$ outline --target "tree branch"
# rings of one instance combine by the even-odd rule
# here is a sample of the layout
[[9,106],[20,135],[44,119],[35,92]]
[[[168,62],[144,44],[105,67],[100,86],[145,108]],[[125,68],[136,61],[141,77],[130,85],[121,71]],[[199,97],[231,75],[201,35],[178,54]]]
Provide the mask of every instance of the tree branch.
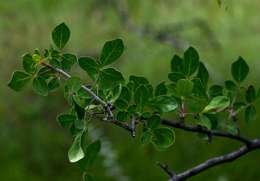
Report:
[[170,178],[170,181],[182,181],[186,180],[186,179],[196,175],[203,171],[204,171],[210,168],[221,164],[230,162],[237,159],[250,152],[257,149],[260,149],[260,139],[256,139],[254,140],[250,140],[250,144],[246,146],[241,147],[238,149],[230,153],[217,157],[212,158],[196,166],[181,173],[174,175]]
[[189,125],[181,123],[182,122],[171,120],[167,120],[163,119],[161,120],[162,124],[176,128],[191,132],[203,133],[208,135],[213,136],[223,137],[239,141],[247,145],[250,145],[251,143],[252,142],[248,139],[239,135],[236,135],[226,132],[214,130],[208,130],[208,129],[196,126]]

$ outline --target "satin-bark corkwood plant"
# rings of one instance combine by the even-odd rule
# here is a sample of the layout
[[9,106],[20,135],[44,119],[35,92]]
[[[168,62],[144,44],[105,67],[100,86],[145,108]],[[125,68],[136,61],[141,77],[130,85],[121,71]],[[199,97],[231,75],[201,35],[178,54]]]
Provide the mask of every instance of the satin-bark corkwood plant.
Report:
[[[250,139],[243,136],[243,132],[239,125],[240,121],[251,121],[257,118],[255,104],[260,98],[260,89],[256,89],[254,85],[245,85],[244,81],[249,73],[249,67],[243,58],[239,57],[230,67],[233,80],[226,80],[222,85],[208,85],[209,73],[204,63],[200,61],[199,54],[193,47],[189,47],[182,56],[174,55],[169,63],[170,71],[167,78],[163,80],[156,86],[152,86],[146,77],[133,75],[128,78],[124,77],[121,72],[111,66],[123,54],[124,46],[122,39],[114,39],[105,43],[100,54],[99,58],[85,57],[78,57],[73,54],[65,52],[63,49],[70,39],[70,31],[67,24],[63,23],[54,28],[52,35],[53,45],[49,48],[42,51],[36,50],[32,53],[26,53],[22,59],[23,70],[19,70],[14,72],[8,86],[15,91],[20,91],[28,84],[32,84],[32,89],[39,95],[46,96],[61,86],[64,90],[64,96],[68,103],[68,111],[57,116],[57,120],[60,125],[68,130],[74,140],[68,151],[68,158],[71,163],[76,163],[83,172],[83,180],[93,180],[94,178],[88,171],[99,153],[102,143],[98,140],[89,144],[88,137],[88,127],[91,122],[100,121],[119,127],[130,133],[133,138],[137,135],[143,145],[152,144],[158,150],[169,149],[174,143],[175,138],[174,129],[180,129],[184,131],[198,133],[209,141],[216,137],[238,141],[243,145],[239,148],[225,155],[212,158],[180,173],[173,172],[167,164],[157,163],[160,168],[169,176],[169,180],[176,181],[185,180],[207,169],[223,163],[232,161],[252,151],[260,148],[260,139]],[[78,75],[71,75],[70,70],[73,66],[78,66],[85,71],[87,76],[92,80],[92,84],[86,85]],[[165,119],[165,113],[171,113],[172,119]]]

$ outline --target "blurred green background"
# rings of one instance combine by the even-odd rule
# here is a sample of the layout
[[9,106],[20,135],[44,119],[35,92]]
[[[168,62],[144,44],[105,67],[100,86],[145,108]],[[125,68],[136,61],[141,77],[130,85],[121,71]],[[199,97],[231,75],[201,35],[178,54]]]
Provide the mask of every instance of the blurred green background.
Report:
[[[49,98],[37,96],[29,89],[23,92],[17,93],[7,87],[12,71],[21,67],[21,55],[36,48],[44,48],[50,46],[50,33],[53,27],[62,22],[68,24],[72,32],[72,38],[66,50],[76,52],[79,56],[88,55],[97,56],[106,40],[121,37],[125,42],[126,50],[122,58],[115,66],[121,70],[126,75],[134,74],[146,76],[154,84],[167,79],[167,75],[170,70],[170,60],[174,53],[182,53],[184,49],[191,45],[197,48],[200,52],[201,59],[205,62],[210,71],[212,82],[222,84],[224,78],[231,78],[230,71],[230,65],[240,55],[244,57],[250,66],[251,73],[247,81],[259,85],[260,69],[259,51],[260,45],[260,19],[259,12],[260,2],[256,0],[247,1],[225,0],[220,7],[216,0],[79,0],[12,0],[8,1],[0,0],[0,58],[1,62],[0,73],[0,181],[37,181],[56,180],[68,181],[81,179],[81,172],[77,166],[69,164],[67,158],[67,151],[72,141],[68,132],[59,127],[55,120],[57,114],[67,107],[61,91],[49,95]],[[158,152],[151,146],[142,147],[137,139],[133,139],[123,130],[104,124],[93,126],[92,139],[101,138],[103,149],[96,165],[91,169],[97,180],[116,181],[148,181],[167,180],[167,176],[156,166],[155,161],[167,162],[176,172],[184,170],[205,160],[210,157],[220,155],[237,148],[239,144],[217,138],[210,144],[202,140],[194,134],[176,130],[176,143],[168,151]],[[260,152],[254,152],[234,162],[211,169],[191,179],[195,181],[215,181],[260,180],[259,166],[260,160]],[[256,121],[246,124],[241,120],[242,132],[249,137],[260,137],[259,129],[260,123]],[[86,81],[89,81],[86,75],[82,74]]]

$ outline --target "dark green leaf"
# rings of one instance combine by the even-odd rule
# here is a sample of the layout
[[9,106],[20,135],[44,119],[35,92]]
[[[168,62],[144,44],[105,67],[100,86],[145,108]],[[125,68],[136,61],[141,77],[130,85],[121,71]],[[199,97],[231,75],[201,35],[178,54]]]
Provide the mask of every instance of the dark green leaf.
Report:
[[23,67],[25,71],[31,74],[35,72],[36,70],[36,62],[35,62],[30,54],[25,54],[23,57]]
[[89,57],[83,57],[78,60],[78,61],[81,68],[86,71],[91,78],[93,80],[97,80],[99,68],[99,66],[95,60],[93,58]]
[[117,114],[117,120],[120,121],[127,121],[128,117],[128,113],[125,111],[119,111]]
[[64,48],[64,47],[67,43],[69,41],[70,35],[70,31],[66,24],[64,23],[59,24],[61,25],[56,26],[52,33],[52,39],[56,46],[60,49]]
[[149,92],[148,88],[144,85],[140,85],[136,90],[134,96],[135,103],[136,103],[138,107],[142,110],[145,105],[147,102],[149,98]]
[[33,84],[32,86],[34,91],[38,94],[43,96],[47,96],[48,94],[48,86],[46,80],[42,77],[37,77],[33,79]]
[[76,116],[71,114],[60,114],[57,118],[57,120],[62,127],[68,127],[76,120]]
[[73,65],[77,62],[77,57],[75,55],[68,53],[66,53],[62,55],[61,66],[62,64],[62,69],[65,70],[69,71]]
[[255,90],[254,86],[250,85],[252,86],[249,86],[246,92],[246,98],[247,102],[251,103],[252,102],[256,100],[257,96],[256,90]]
[[209,93],[208,91],[209,96],[213,98],[214,97],[223,95],[223,87],[219,85],[214,85],[209,88]]
[[206,85],[202,83],[201,79],[197,78],[196,78],[192,80],[193,84],[193,91],[194,95],[199,96],[197,97],[207,98],[206,87]]
[[95,181],[94,177],[92,175],[88,174],[84,174],[83,179],[83,181]]
[[149,82],[145,77],[137,76],[133,76],[133,75],[129,77],[129,82],[132,83],[133,83],[132,86],[132,90],[136,90],[136,87],[137,89],[140,85],[144,85],[149,84]]
[[252,105],[250,105],[250,106],[246,108],[245,113],[245,118],[246,122],[250,122],[255,120],[256,118],[256,114],[257,116],[256,111],[256,110],[254,106]]
[[239,57],[239,59],[237,61],[232,64],[232,68],[231,69],[232,75],[234,79],[235,80],[239,83],[243,81],[247,76],[249,72],[249,68],[247,64],[243,58],[241,57]]
[[81,145],[83,132],[80,132],[74,139],[74,140],[68,152],[68,157],[70,162],[73,163],[78,161],[84,158],[85,155]]
[[169,81],[170,80],[174,82],[177,82],[178,80],[186,78],[185,77],[185,75],[183,73],[179,72],[175,72],[168,74]]
[[120,97],[119,95],[119,99],[121,99],[127,101],[129,103],[132,97],[131,93],[127,87],[123,86],[121,92]]
[[189,80],[185,79],[182,79],[178,80],[178,81],[176,85],[176,93],[180,96],[190,96],[192,92],[193,88],[193,82]]
[[153,135],[152,142],[157,148],[161,150],[161,149],[165,149],[169,147],[174,143],[175,137],[173,130],[172,130],[168,128],[164,127],[162,128],[157,128],[153,130]]
[[182,57],[181,59],[178,55],[174,55],[171,61],[171,71],[176,73],[177,72],[182,72],[183,66],[183,62]]
[[85,158],[80,161],[79,163],[82,169],[83,168],[85,169],[83,170],[88,170],[90,166],[92,166],[96,159],[101,149],[101,142],[98,140],[94,142],[87,146],[86,150],[85,151]]
[[104,46],[103,47],[101,55],[100,60],[102,66],[108,65],[112,63],[118,59],[122,54],[124,50],[124,48],[123,41],[120,39],[116,39],[111,41],[106,42]]
[[165,84],[165,82],[163,82],[159,84],[156,86],[155,92],[155,96],[158,96],[167,94],[167,88]]
[[149,101],[149,105],[154,108],[160,111],[161,112],[168,112],[173,111],[177,109],[178,105],[177,101],[172,97],[164,95],[160,96],[158,96],[153,98]]
[[116,101],[114,105],[117,109],[122,110],[126,110],[128,106],[128,103],[125,101],[121,99],[120,99],[116,100]]
[[11,79],[9,83],[8,82],[8,86],[12,89],[16,91],[18,91],[22,90],[23,87],[30,81],[31,77],[30,75],[24,72],[20,71],[15,71],[13,74]]
[[56,77],[54,78],[53,78],[49,81],[48,86],[48,91],[53,91],[57,89],[60,85],[60,82],[58,78]]
[[66,84],[65,84],[71,92],[75,93],[79,91],[80,90],[82,85],[82,80],[81,82],[80,78],[76,77],[70,77],[66,82]]
[[231,91],[235,91],[237,88],[236,84],[232,81],[231,80],[227,80],[226,82],[225,80],[225,86],[227,90]]
[[153,129],[159,126],[161,122],[161,119],[159,115],[152,115],[152,117],[150,117],[147,121],[147,127]]
[[100,71],[99,80],[98,78],[98,83],[101,89],[109,89],[113,88],[122,83],[124,83],[124,79],[121,73],[118,71],[112,68],[108,68],[106,69],[102,69],[104,70]]
[[203,115],[200,115],[200,118],[197,123],[199,125],[205,127],[210,130],[212,127],[211,121],[210,120],[207,116]]
[[197,69],[199,65],[199,56],[197,52],[193,47],[189,47],[184,53],[183,68],[183,73],[187,76],[189,76],[193,74]]
[[143,145],[145,145],[151,142],[153,134],[152,136],[152,133],[149,131],[147,130],[142,132],[140,138],[142,146]]
[[85,116],[85,109],[80,106],[77,102],[73,96],[73,101],[75,110],[77,114],[77,116],[79,120],[83,120]]
[[216,96],[218,97],[214,97],[210,102],[204,109],[203,112],[218,111],[224,110],[226,108],[230,105],[230,99],[228,97],[224,96]]
[[209,79],[209,75],[208,71],[205,66],[202,62],[200,62],[199,67],[199,68],[197,76],[201,81],[204,86],[206,87],[207,84]]

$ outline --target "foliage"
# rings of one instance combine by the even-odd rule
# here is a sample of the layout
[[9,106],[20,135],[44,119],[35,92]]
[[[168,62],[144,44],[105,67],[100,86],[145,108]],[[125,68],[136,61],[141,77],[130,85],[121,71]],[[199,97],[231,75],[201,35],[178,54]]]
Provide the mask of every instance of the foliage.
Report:
[[[23,56],[23,71],[15,71],[8,85],[11,88],[16,91],[20,91],[31,81],[33,90],[39,95],[46,96],[51,92],[55,90],[63,84],[62,78],[65,78],[64,88],[64,96],[69,105],[69,110],[65,113],[60,114],[57,119],[61,126],[68,129],[73,138],[73,142],[68,152],[69,161],[73,163],[77,162],[80,167],[84,169],[84,177],[88,177],[89,168],[93,163],[97,156],[102,144],[98,140],[93,143],[87,143],[88,126],[91,121],[100,120],[112,123],[131,130],[133,136],[135,136],[136,126],[141,126],[140,140],[142,144],[146,145],[150,143],[155,146],[158,150],[164,150],[172,146],[175,140],[175,135],[172,129],[161,124],[164,114],[170,112],[175,113],[178,119],[182,121],[185,118],[193,119],[195,125],[200,126],[208,130],[214,129],[219,130],[226,130],[233,134],[237,134],[238,132],[235,122],[231,121],[239,114],[243,112],[246,122],[253,121],[256,117],[255,103],[260,99],[260,90],[256,91],[256,88],[252,84],[247,88],[242,84],[246,78],[249,72],[249,68],[244,59],[240,57],[231,65],[231,71],[234,81],[230,80],[225,81],[225,86],[217,85],[209,86],[209,73],[203,62],[201,62],[198,52],[195,48],[189,47],[184,53],[183,57],[174,55],[171,61],[171,72],[168,74],[169,82],[163,81],[155,87],[144,77],[137,76],[133,75],[126,79],[121,72],[111,67],[111,64],[118,60],[123,53],[124,49],[123,41],[120,39],[115,39],[105,43],[98,59],[90,57],[79,57],[70,53],[64,52],[64,48],[70,39],[70,31],[66,24],[62,23],[55,28],[52,33],[52,38],[54,45],[42,52],[36,50],[31,54],[28,53]],[[70,70],[75,64],[82,68],[91,79],[93,84],[85,86],[81,78],[69,74]],[[228,127],[221,127],[219,122],[225,118],[229,123]]]

